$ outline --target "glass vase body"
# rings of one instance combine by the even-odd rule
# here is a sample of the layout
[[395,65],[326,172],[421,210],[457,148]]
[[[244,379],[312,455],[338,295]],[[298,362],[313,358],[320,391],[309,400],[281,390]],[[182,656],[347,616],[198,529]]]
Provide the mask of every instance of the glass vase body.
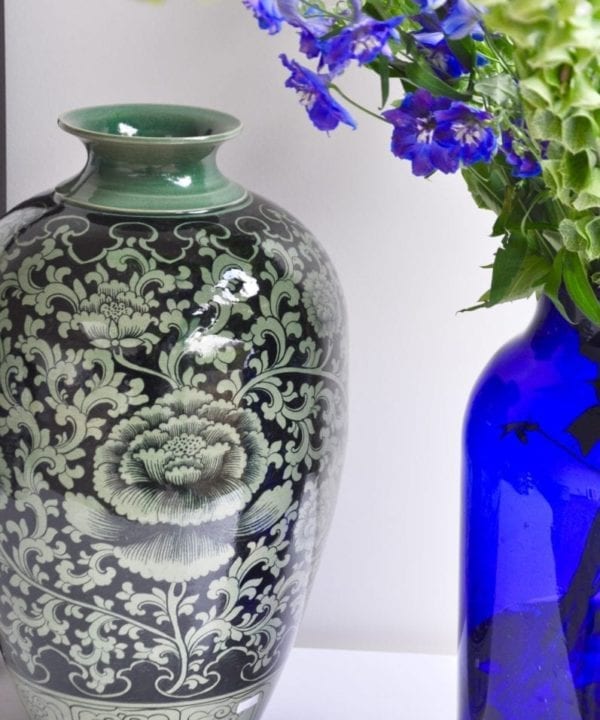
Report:
[[542,300],[529,330],[498,353],[482,376],[473,395],[466,422],[464,553],[461,635],[461,720],[596,720],[600,715],[600,329],[581,319],[576,325],[566,321],[548,300]]
[[85,141],[89,157],[84,171],[52,192],[21,204],[1,220],[0,293],[0,643],[30,720],[258,720],[295,636],[333,507],[345,435],[345,354],[343,301],[333,267],[312,235],[288,213],[222,177],[214,158],[219,145],[239,130],[236,120],[222,113],[178,106],[114,106],[80,110],[62,117],[62,127]]

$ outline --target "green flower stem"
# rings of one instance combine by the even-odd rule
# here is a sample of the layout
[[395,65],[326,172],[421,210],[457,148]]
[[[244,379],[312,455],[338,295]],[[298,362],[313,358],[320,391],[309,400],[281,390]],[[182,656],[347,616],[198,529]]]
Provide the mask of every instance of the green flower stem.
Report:
[[177,389],[179,386],[173,379],[158,371],[145,367],[136,364],[131,362],[125,358],[122,352],[114,353],[115,360],[124,367],[142,373],[157,377],[166,382],[170,385],[172,389]]
[[302,0],[302,5],[307,9],[316,11],[318,14],[336,19],[336,20],[347,21],[347,17],[333,12],[317,4],[312,3],[305,0]]
[[506,61],[504,55],[498,50],[492,33],[486,30],[485,33],[485,43],[492,52],[495,61],[503,68],[505,72],[518,81],[518,77],[515,71],[515,68],[510,66]]
[[371,111],[353,100],[336,85],[332,83],[329,86],[330,89],[338,93],[343,99],[354,107],[366,114],[372,117],[385,123],[388,123],[388,121],[380,115]]

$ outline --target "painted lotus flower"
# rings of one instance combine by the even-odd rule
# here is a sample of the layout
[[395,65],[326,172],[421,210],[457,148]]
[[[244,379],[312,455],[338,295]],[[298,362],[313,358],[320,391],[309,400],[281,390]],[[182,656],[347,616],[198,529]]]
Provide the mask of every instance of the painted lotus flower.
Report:
[[[87,335],[94,346],[105,349],[118,347],[131,348],[143,345],[148,349],[160,338],[149,331],[149,327],[157,322],[150,312],[156,303],[139,295],[126,284],[119,281],[113,281],[100,283],[96,292],[81,302],[78,312],[69,317],[68,328],[81,330]],[[59,320],[65,320],[64,313],[60,313]]]
[[173,582],[204,576],[217,569],[234,555],[233,543],[237,537],[262,531],[279,519],[291,502],[291,485],[264,491],[253,504],[252,498],[263,482],[267,471],[269,448],[257,414],[194,388],[182,388],[167,395],[120,422],[113,430],[107,442],[96,451],[93,483],[98,498],[70,492],[64,502],[68,522],[79,532],[114,545],[114,553],[122,565],[146,577]]
[[304,282],[304,290],[302,294],[302,300],[307,310],[308,320],[319,337],[326,337],[340,330],[342,319],[342,309],[340,301],[330,278],[324,270],[308,272]]

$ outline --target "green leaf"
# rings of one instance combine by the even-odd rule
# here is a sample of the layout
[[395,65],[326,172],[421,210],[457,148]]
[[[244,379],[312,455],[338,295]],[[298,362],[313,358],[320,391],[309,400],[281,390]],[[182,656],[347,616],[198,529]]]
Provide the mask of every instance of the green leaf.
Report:
[[507,237],[502,247],[499,248],[496,254],[493,266],[492,277],[489,300],[490,304],[494,305],[503,301],[511,294],[511,290],[516,278],[520,271],[527,252],[527,243],[525,239],[519,236]]
[[553,194],[557,194],[562,186],[561,164],[559,160],[553,159],[546,160],[543,160],[541,164],[543,169],[544,178],[549,189]]
[[575,153],[595,147],[597,140],[597,128],[594,121],[587,115],[580,114],[580,115],[570,117],[563,121],[563,141],[565,146],[570,152]]
[[600,324],[600,304],[588,277],[587,271],[579,255],[578,254],[565,251],[564,259],[563,276],[564,282],[567,290],[574,303],[587,318],[596,324]]
[[488,308],[491,307],[489,300],[489,289],[481,296],[476,304],[462,309],[457,312],[461,313],[470,312],[484,308]]
[[590,183],[591,165],[591,159],[587,151],[581,151],[575,154],[569,153],[565,154],[561,168],[565,186],[577,192],[582,191]]
[[479,163],[473,166],[461,169],[469,190],[473,197],[476,203],[480,208],[492,210],[498,214],[502,211],[505,201],[505,193],[507,188],[506,175],[498,166],[496,160],[490,164]]
[[588,222],[585,228],[589,241],[589,254],[591,261],[600,258],[600,217],[595,217]]
[[489,308],[490,307],[489,303],[485,302],[479,302],[479,303],[462,309],[457,312],[461,313],[474,312],[474,311],[482,309]]
[[370,0],[364,4],[363,8],[363,12],[375,19],[380,20],[384,20],[386,17],[386,10],[383,3],[378,0]]
[[544,293],[548,296],[562,316],[569,322],[571,322],[569,315],[559,296],[560,289],[563,281],[563,274],[564,258],[566,251],[562,248],[555,257],[550,271],[546,279],[544,287]]
[[503,104],[518,99],[518,87],[514,79],[506,73],[499,74],[479,80],[474,85],[474,91],[479,94],[499,104]]
[[381,93],[381,108],[383,108],[387,103],[389,97],[390,85],[390,69],[389,64],[385,56],[382,54],[379,58],[377,71],[380,77]]
[[530,296],[534,291],[543,285],[551,268],[551,264],[548,259],[539,255],[528,254],[524,260],[519,273],[515,279],[509,295],[505,300],[513,300]]
[[572,252],[584,251],[587,246],[586,240],[580,233],[575,222],[569,219],[563,219],[559,225],[559,229],[565,248]]
[[552,266],[545,283],[544,288],[544,293],[553,300],[558,300],[558,294],[562,283],[565,249],[560,249],[553,260]]
[[448,39],[447,43],[453,54],[461,63],[466,68],[470,71],[474,68],[476,62],[477,54],[475,43],[471,37],[467,36],[461,40],[456,40]]
[[533,75],[522,80],[520,86],[523,97],[535,107],[542,108],[550,106],[553,100],[553,96],[551,90],[541,77]]
[[577,197],[573,200],[573,206],[576,210],[583,211],[599,207],[600,205],[600,168],[594,167],[589,175],[585,186]]
[[409,81],[412,87],[411,90],[417,88],[423,88],[429,91],[432,95],[461,100],[468,100],[470,96],[457,90],[450,85],[439,78],[431,69],[425,60],[421,57],[417,56],[416,61],[405,66],[404,71],[405,78]]
[[542,141],[562,141],[562,122],[560,118],[549,110],[540,109],[535,111],[529,121],[529,129],[532,137]]
[[592,111],[597,109],[600,104],[600,95],[597,91],[585,72],[574,72],[569,88],[570,92],[568,98],[567,103],[569,107],[588,109]]

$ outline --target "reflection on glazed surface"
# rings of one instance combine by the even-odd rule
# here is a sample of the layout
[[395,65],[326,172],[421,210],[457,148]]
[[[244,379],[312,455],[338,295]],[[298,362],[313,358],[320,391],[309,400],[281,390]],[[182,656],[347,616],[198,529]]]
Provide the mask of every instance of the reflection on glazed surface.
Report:
[[[28,694],[30,713],[69,713],[94,718],[97,701],[165,707],[163,713],[138,710],[139,718],[196,718],[180,708],[183,701],[209,702],[229,692],[249,708],[265,682],[276,674],[295,635],[335,497],[345,434],[345,355],[343,306],[335,273],[311,235],[291,217],[257,199],[237,212],[193,220],[161,219],[140,222],[56,205],[51,198],[39,198],[0,221],[5,250],[0,259],[0,442],[0,631],[3,653]],[[230,717],[215,705],[207,717]]]
[[600,716],[600,637],[599,626],[600,527],[600,338],[595,327],[570,325],[545,301],[529,331],[498,354],[485,372],[474,395],[466,427],[465,490],[465,557],[461,653],[462,679],[461,720],[535,720],[543,718],[566,720],[591,720]]

